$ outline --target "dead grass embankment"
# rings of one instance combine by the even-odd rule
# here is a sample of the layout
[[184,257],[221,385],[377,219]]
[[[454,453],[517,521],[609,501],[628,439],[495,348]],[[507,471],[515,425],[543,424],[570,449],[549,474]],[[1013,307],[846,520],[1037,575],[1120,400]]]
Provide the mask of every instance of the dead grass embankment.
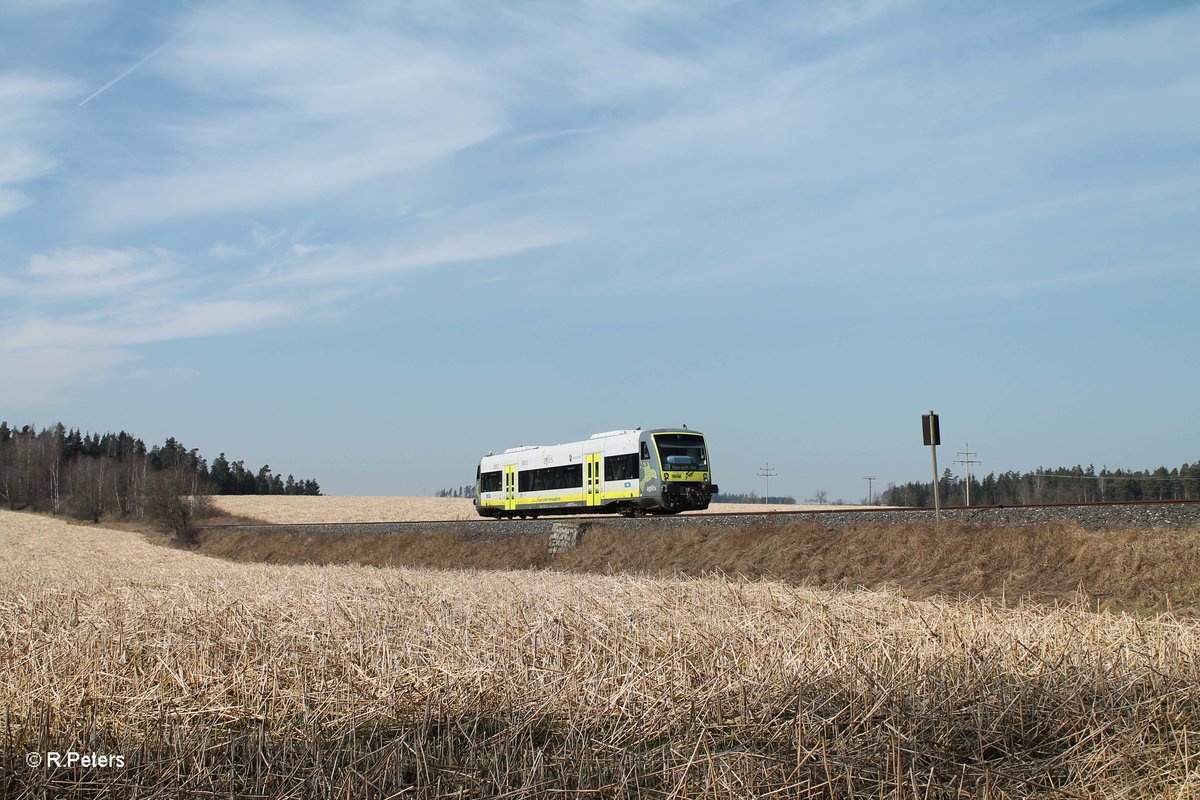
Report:
[[578,548],[550,559],[544,538],[516,536],[501,540],[476,540],[454,531],[382,534],[316,533],[302,529],[258,532],[201,531],[198,549],[204,554],[241,561],[274,563],[357,564],[452,569],[506,569],[543,568],[582,573],[625,573],[665,577],[709,575],[715,573],[825,588],[895,588],[911,598],[969,595],[1012,601],[1076,602],[1082,597],[1101,609],[1200,614],[1200,528],[1090,531],[1066,522],[1024,527],[915,523],[884,527],[853,527],[834,531],[809,522],[785,526],[697,527],[627,530],[598,524],[589,528]]
[[823,587],[897,587],[908,596],[969,595],[1047,601],[1073,598],[1080,592],[1103,607],[1200,612],[1200,528],[1090,531],[1070,523],[1014,526],[919,522],[885,527],[852,527],[833,531],[812,523],[720,529],[700,527],[642,532],[592,529],[578,548],[554,561],[557,569],[598,572],[615,571],[655,575],[701,575],[713,572]]

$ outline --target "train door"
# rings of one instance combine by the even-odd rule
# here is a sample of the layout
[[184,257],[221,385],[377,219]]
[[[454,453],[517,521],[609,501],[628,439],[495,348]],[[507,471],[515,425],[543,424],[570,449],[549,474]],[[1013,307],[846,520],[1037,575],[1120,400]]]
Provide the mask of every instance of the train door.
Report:
[[517,490],[517,469],[516,465],[510,465],[503,468],[504,511],[515,511],[517,507],[517,502],[516,498]]
[[602,504],[603,492],[603,453],[598,453],[585,454],[585,497],[587,506],[598,506]]

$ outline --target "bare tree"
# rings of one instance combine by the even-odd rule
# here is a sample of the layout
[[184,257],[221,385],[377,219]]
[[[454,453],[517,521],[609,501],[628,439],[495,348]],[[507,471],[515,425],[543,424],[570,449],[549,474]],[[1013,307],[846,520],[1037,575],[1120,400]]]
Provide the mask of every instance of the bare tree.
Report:
[[206,487],[200,485],[193,473],[178,467],[151,473],[146,479],[144,496],[145,514],[161,530],[173,534],[182,541],[190,542],[192,538],[192,528],[194,521],[211,515],[211,500]]
[[67,471],[67,511],[74,517],[98,522],[100,518],[108,509],[106,502],[108,495],[109,485],[116,482],[110,478],[109,462],[104,459],[83,458],[75,460],[69,464]]

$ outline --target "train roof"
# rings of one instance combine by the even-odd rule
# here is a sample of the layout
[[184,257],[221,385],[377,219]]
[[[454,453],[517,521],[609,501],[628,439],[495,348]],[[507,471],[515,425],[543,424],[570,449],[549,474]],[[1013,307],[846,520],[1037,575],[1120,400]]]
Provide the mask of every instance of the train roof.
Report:
[[536,450],[560,447],[575,444],[581,444],[585,442],[627,436],[640,436],[644,434],[671,433],[683,433],[704,436],[701,431],[688,429],[686,426],[649,429],[636,428],[632,429],[620,429],[592,434],[586,439],[548,445],[541,444],[535,445],[522,445],[506,449],[498,454],[491,450],[483,457],[485,458]]
[[633,434],[637,433],[642,429],[638,428],[633,430],[617,430],[593,434],[589,438],[589,440],[593,440],[629,434]]

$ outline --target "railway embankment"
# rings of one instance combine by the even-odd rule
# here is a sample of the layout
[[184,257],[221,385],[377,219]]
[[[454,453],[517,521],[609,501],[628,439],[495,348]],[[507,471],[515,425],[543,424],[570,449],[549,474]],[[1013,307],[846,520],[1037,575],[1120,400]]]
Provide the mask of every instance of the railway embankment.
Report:
[[548,569],[560,571],[698,576],[715,573],[823,587],[852,588],[897,587],[910,596],[963,595],[1046,602],[1085,600],[1094,607],[1154,612],[1170,610],[1191,615],[1200,614],[1200,503],[944,510],[935,526],[932,512],[880,510],[722,515],[684,515],[660,518],[566,518],[513,521],[230,526],[199,530],[195,547],[202,553],[232,560],[276,563],[359,564],[478,570]]
[[[448,533],[481,540],[504,540],[519,537],[548,538],[554,523],[566,520],[602,524],[607,530],[661,530],[702,527],[718,530],[807,524],[833,530],[864,527],[891,527],[935,520],[933,509],[865,509],[847,510],[720,514],[688,513],[672,516],[648,516],[639,518],[570,516],[522,520],[477,519],[473,520],[348,522],[344,523],[215,525],[200,529],[206,533],[222,532],[242,536],[253,536],[282,531],[337,536],[382,535],[412,533]],[[1200,526],[1200,501],[1188,502],[962,508],[954,507],[941,510],[940,517],[943,522],[980,526],[1024,526],[1069,523],[1089,531],[1125,528],[1187,528]]]

